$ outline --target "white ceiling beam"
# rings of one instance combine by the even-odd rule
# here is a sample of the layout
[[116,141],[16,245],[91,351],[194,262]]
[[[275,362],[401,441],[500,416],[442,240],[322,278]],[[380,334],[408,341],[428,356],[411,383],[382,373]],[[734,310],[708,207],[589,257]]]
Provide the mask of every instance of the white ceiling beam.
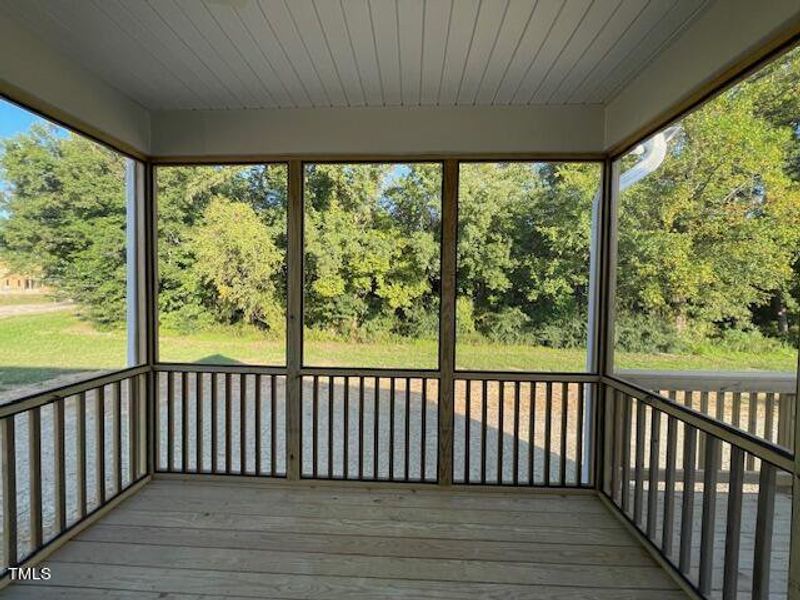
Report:
[[153,113],[153,155],[160,157],[183,157],[328,155],[332,156],[403,155],[596,154],[603,148],[603,106],[581,106],[499,107],[423,107],[272,109],[241,111],[165,111]]

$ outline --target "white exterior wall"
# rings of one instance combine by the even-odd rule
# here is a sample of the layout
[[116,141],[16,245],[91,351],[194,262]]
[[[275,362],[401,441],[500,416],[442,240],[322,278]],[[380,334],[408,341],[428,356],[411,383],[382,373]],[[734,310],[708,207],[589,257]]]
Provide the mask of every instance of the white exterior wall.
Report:
[[610,149],[681,102],[749,54],[761,47],[780,31],[795,28],[800,20],[800,0],[718,0],[709,6],[673,44],[667,48],[607,106],[605,118],[605,146]]
[[148,154],[150,150],[150,114],[145,108],[114,89],[96,77],[43,44],[26,30],[7,19],[0,18],[0,92],[14,99],[27,103],[33,108],[44,113],[52,113],[69,125],[81,129],[96,130],[142,154]]

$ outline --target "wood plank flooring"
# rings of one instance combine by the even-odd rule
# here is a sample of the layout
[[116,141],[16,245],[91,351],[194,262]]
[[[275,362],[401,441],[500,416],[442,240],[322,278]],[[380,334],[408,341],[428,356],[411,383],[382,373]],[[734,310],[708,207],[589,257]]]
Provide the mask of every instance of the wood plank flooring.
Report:
[[11,584],[1,594],[4,598],[149,599],[229,598],[312,599],[346,598],[527,599],[669,599],[686,597],[594,495],[564,492],[442,490],[429,486],[374,486],[213,481],[156,480],[48,558],[53,577],[47,582]]

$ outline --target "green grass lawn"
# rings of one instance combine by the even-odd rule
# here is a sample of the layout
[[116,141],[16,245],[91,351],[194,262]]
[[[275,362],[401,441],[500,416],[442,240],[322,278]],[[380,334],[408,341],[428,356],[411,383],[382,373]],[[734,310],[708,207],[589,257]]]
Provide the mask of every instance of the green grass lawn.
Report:
[[[125,334],[121,331],[100,331],[81,321],[70,311],[11,317],[0,320],[0,391],[76,371],[121,368],[125,365],[126,347]],[[224,329],[184,335],[163,331],[161,336],[160,355],[163,362],[244,363],[267,365],[284,364],[284,341],[267,339],[252,330]],[[436,368],[437,348],[436,341],[424,340],[396,344],[356,343],[310,340],[306,344],[305,364],[323,366]],[[579,371],[584,367],[585,353],[579,350],[484,343],[460,346],[457,359],[458,368],[494,370]],[[710,355],[618,354],[617,365],[622,368],[677,370],[760,370],[793,371],[796,367],[796,355],[789,349],[757,354],[716,351]]]
[[37,304],[42,304],[55,301],[50,297],[43,293],[4,293],[0,295],[0,306],[26,305]]

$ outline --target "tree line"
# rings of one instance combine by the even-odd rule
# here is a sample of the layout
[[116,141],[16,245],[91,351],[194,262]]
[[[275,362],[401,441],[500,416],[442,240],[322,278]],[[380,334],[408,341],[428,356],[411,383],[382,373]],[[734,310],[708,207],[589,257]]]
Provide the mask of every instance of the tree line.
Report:
[[[797,337],[800,257],[800,54],[795,50],[682,119],[661,168],[620,195],[616,308],[618,341],[624,350],[675,352],[704,341],[753,349],[755,344],[784,344]],[[562,347],[586,344],[592,204],[601,182],[597,163],[559,163],[462,163],[459,187],[457,321],[461,339],[485,339]],[[437,336],[440,284],[441,166],[416,162],[408,165],[368,164],[307,164],[304,181],[304,306],[306,326],[316,335],[358,340]],[[162,167],[157,172],[159,309],[162,326],[187,332],[220,325],[255,328],[277,338],[285,328],[287,176],[285,165]],[[124,158],[90,141],[36,125],[30,131],[2,142],[0,161],[0,260],[16,270],[40,273],[57,295],[75,300],[86,320],[110,328],[125,320],[125,221]],[[622,160],[622,171],[639,159],[634,152]]]

